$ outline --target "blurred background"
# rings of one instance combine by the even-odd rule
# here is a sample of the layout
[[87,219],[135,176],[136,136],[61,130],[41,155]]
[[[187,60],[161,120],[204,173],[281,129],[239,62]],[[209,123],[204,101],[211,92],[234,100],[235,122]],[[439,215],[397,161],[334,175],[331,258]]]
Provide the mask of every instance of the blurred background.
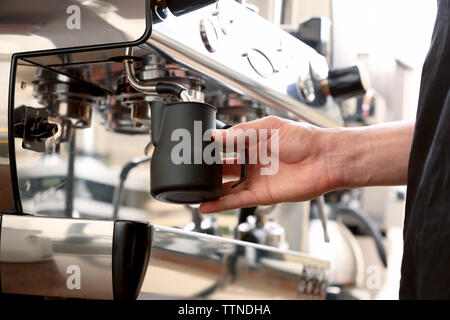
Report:
[[247,3],[256,7],[260,15],[286,29],[297,29],[299,24],[313,17],[327,17],[331,23],[331,48],[330,61],[332,66],[336,67],[347,66],[358,60],[363,60],[368,68],[372,85],[375,90],[382,95],[387,104],[386,113],[384,121],[411,119],[415,117],[422,65],[429,47],[436,13],[436,2],[424,0],[398,0],[394,1],[380,0],[248,0]]
[[[416,114],[422,66],[430,44],[436,13],[436,2],[425,0],[398,0],[394,1],[384,0],[248,0],[247,4],[262,16],[292,33],[297,33],[300,24],[314,17],[328,18],[330,23],[329,49],[328,56],[331,67],[342,67],[361,62],[368,71],[372,87],[377,97],[377,108],[369,124],[390,121],[414,119]],[[371,217],[386,236],[384,241],[388,251],[388,267],[383,276],[383,285],[378,289],[359,291],[360,296],[370,299],[397,299],[402,252],[402,232],[406,187],[373,187],[352,191],[358,193],[359,206]],[[377,263],[372,242],[364,234],[356,237],[362,249],[366,266]],[[350,99],[343,102],[343,109],[353,114],[357,105],[357,99]],[[365,282],[365,290],[371,273],[366,269]],[[346,125],[352,125],[350,120]]]

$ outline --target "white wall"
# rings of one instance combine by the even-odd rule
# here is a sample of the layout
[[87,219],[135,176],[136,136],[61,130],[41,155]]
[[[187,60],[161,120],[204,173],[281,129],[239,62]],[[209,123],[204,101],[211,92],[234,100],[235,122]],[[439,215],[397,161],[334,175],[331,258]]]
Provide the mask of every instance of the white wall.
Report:
[[284,0],[285,6],[284,18],[285,18],[284,24],[297,25],[303,21],[313,16],[323,16],[331,19],[331,0]]
[[388,120],[395,120],[403,118],[411,118],[415,116],[421,68],[429,46],[436,13],[436,1],[420,0],[332,0],[333,34],[334,38],[333,53],[333,61],[335,66],[346,66],[354,63],[358,53],[368,53],[370,57],[370,74],[373,87],[384,96],[387,102],[389,114]]

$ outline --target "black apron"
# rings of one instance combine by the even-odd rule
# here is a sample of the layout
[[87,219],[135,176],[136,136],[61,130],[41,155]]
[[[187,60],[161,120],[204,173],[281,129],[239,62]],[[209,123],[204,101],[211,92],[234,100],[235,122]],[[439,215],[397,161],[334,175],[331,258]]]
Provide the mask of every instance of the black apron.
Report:
[[417,117],[409,163],[407,196],[404,229],[404,250],[401,274],[400,293],[400,299],[450,299],[450,89],[450,0],[438,0],[438,12],[432,38],[431,46],[423,67]]

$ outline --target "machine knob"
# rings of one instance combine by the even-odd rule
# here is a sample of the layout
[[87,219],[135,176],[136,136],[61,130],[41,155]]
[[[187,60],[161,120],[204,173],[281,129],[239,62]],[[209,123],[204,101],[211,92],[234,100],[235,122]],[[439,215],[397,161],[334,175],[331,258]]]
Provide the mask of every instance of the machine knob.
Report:
[[332,95],[331,96],[338,100],[342,100],[365,94],[370,86],[369,78],[364,69],[360,66],[355,65],[350,67],[337,69],[329,69],[328,78],[320,81],[319,86],[321,93],[326,96]]

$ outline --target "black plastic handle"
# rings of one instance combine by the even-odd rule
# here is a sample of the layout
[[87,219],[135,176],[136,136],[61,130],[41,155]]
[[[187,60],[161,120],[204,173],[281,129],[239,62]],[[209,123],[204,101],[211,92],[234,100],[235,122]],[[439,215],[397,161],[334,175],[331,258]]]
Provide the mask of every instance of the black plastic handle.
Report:
[[146,272],[151,253],[153,234],[153,226],[149,223],[121,220],[115,220],[114,225],[112,262],[113,284],[113,294],[115,300],[135,300],[139,294]]
[[241,166],[240,178],[236,183],[232,185],[232,188],[234,188],[241,184],[242,183],[247,179],[247,174],[249,157],[248,150],[246,147],[243,151],[245,158],[244,157],[244,162]]
[[329,70],[328,79],[328,84],[329,90],[331,95],[336,99],[342,100],[361,95],[365,94],[368,88],[368,80],[364,74],[363,70],[359,69],[361,68],[357,65],[345,68],[333,69]]
[[187,89],[181,85],[176,83],[168,82],[158,82],[156,85],[156,92],[159,94],[172,94],[178,97],[180,96],[181,92],[186,91],[187,91]]

